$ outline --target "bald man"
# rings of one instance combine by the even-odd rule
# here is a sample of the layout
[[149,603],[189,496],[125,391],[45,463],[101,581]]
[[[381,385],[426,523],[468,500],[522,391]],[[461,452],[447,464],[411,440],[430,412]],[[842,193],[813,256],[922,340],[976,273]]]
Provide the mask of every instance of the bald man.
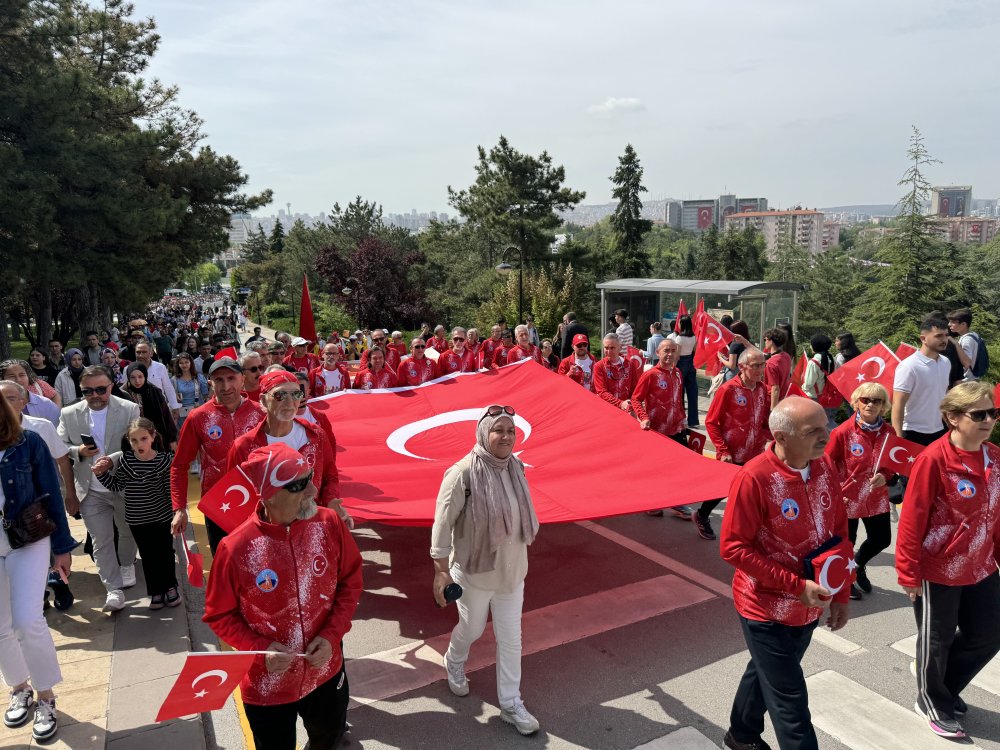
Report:
[[[724,745],[734,750],[766,747],[761,739],[765,712],[769,713],[781,749],[817,750],[818,746],[809,711],[806,684],[800,663],[826,605],[830,607],[825,624],[835,631],[847,624],[850,587],[841,572],[833,579],[841,584],[830,591],[806,575],[804,560],[837,537],[847,540],[848,528],[845,505],[839,501],[840,474],[823,452],[829,436],[824,408],[807,398],[791,397],[781,401],[768,417],[774,441],[762,454],[748,461],[732,482],[721,532],[721,557],[736,568],[733,581],[734,601],[751,657],[735,697]],[[840,556],[850,560],[849,551]]]

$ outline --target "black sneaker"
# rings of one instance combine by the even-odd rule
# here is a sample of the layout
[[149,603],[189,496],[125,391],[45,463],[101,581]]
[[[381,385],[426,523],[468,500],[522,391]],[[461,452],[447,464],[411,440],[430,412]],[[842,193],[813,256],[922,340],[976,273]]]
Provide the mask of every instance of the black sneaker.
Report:
[[695,525],[699,535],[702,539],[709,540],[715,540],[716,536],[713,530],[709,519],[701,516],[699,512],[696,510],[691,512],[691,520]]
[[48,578],[47,585],[53,591],[55,606],[57,610],[64,611],[70,608],[76,599],[67,584],[63,582],[61,578],[56,571],[51,571]]
[[954,697],[954,713],[956,717],[960,717],[966,715],[968,711],[968,706],[964,700],[959,696]]
[[872,589],[872,585],[866,573],[865,567],[859,565],[856,569],[856,585],[865,593],[871,593]]
[[771,748],[763,739],[759,737],[755,740],[750,742],[741,742],[732,737],[731,732],[727,731],[724,740],[724,745],[732,750],[771,750]]
[[965,740],[968,736],[960,723],[954,719],[945,719],[935,720],[930,718],[920,705],[918,701],[914,706],[915,712],[927,721],[929,729],[938,736],[948,739],[957,740]]
[[862,592],[856,584],[852,584],[851,587],[849,596],[850,600],[862,600]]

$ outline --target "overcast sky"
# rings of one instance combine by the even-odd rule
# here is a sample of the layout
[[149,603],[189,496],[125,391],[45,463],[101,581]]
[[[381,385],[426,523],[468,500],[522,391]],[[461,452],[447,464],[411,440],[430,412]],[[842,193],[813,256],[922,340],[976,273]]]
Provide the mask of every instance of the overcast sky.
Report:
[[714,197],[724,192],[767,197],[775,207],[895,202],[911,124],[922,129],[929,151],[944,163],[927,170],[933,184],[972,184],[975,197],[999,197],[1000,66],[995,58],[1000,7],[995,1],[845,0],[830,4],[792,0],[636,1],[412,0],[135,0],[137,15],[155,17],[163,40],[149,73],[181,88],[181,102],[204,117],[209,146],[236,157],[251,178],[250,189],[273,188],[276,199],[268,213],[291,202],[293,211],[317,213],[358,194],[382,204],[387,212],[450,210],[445,187],[465,187],[473,181],[477,145],[492,146],[503,133],[518,150],[536,154],[546,149],[566,170],[566,185],[587,191],[586,204],[610,201],[609,177],[628,141],[642,160],[649,197]]

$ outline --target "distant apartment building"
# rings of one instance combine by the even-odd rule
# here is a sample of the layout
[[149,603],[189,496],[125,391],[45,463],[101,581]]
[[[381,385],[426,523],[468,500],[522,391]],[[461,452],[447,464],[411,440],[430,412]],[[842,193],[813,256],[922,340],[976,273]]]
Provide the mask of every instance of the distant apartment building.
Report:
[[247,241],[252,225],[252,218],[249,214],[241,213],[233,213],[231,217],[228,233],[230,246],[242,246]]
[[944,241],[959,244],[969,244],[980,245],[990,243],[1000,233],[1000,219],[983,217],[961,217],[931,217],[928,221],[929,232],[934,236]]
[[822,228],[821,245],[823,250],[839,245],[840,241],[840,235],[841,223],[833,221],[823,221]]
[[[759,211],[731,214],[725,217],[724,230],[732,228],[739,231],[751,225],[761,233],[765,239],[768,256],[773,258],[777,249],[784,243],[789,242],[805,249],[814,254],[820,253],[825,248],[823,244],[824,230],[824,213],[813,210],[796,209],[784,211]],[[839,241],[839,224],[836,234]]]
[[722,229],[726,217],[739,213],[767,211],[768,205],[766,198],[740,198],[731,194],[712,199],[705,199],[674,201],[668,201],[665,207],[664,216],[666,223],[673,227],[697,233],[705,232],[712,224]]
[[932,188],[930,214],[937,217],[961,217],[968,216],[972,208],[972,186],[938,186]]

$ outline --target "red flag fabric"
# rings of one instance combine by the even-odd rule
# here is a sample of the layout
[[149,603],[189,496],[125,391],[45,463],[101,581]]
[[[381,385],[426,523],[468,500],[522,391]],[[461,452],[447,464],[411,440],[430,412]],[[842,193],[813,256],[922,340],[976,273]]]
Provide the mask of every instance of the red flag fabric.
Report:
[[917,456],[923,451],[925,446],[890,434],[884,443],[880,452],[877,468],[887,470],[900,475],[909,476],[913,464]]
[[213,357],[213,360],[217,361],[227,357],[238,361],[239,356],[235,348],[236,347],[226,347],[217,352]]
[[718,355],[727,352],[729,344],[733,341],[733,335],[728,329],[708,314],[703,314],[700,318],[701,325],[696,331],[697,344],[693,362],[696,367],[704,367],[707,374],[712,375],[718,373],[721,368],[721,364],[718,359]]
[[156,716],[156,721],[160,722],[179,717],[219,709],[250,669],[257,655],[238,652],[201,652],[189,654],[179,675]]
[[689,430],[688,435],[688,448],[699,454],[703,454],[707,438],[705,434],[693,430]]
[[905,359],[916,352],[918,348],[904,342],[901,342],[895,352],[896,357],[901,361]]
[[786,397],[791,396],[796,396],[805,398],[809,398],[809,397],[800,386],[793,382],[790,382]]
[[[543,523],[576,521],[650,510],[725,496],[737,468],[698,456],[658,434],[641,430],[636,420],[577,385],[528,359],[487,372],[452,374],[418,386],[372,391],[350,390],[310,400],[310,407],[325,410],[336,426],[341,491],[345,507],[356,519],[408,525],[429,525],[433,519],[436,497],[444,472],[474,446],[476,424],[483,408],[496,403],[514,407],[517,435],[514,452],[523,462],[538,518]],[[642,456],[654,455],[671,467],[671,480],[652,488],[641,470]],[[586,453],[599,445],[601,461],[589,460]],[[608,469],[616,466],[610,485]]]
[[798,392],[794,393],[789,389],[789,395],[800,395],[805,396],[801,389],[804,379],[805,372],[808,365],[808,358],[804,352],[797,363],[790,377],[790,383],[798,387]]
[[677,315],[674,326],[674,331],[679,334],[680,331],[680,318],[688,313],[685,303],[683,299],[680,299]]
[[304,274],[303,279],[299,320],[299,336],[310,342],[311,351],[315,351],[317,343],[317,335],[309,291],[307,278]]
[[839,543],[811,558],[811,563],[813,570],[813,580],[825,589],[830,592],[831,597],[822,596],[821,599],[828,600],[846,588],[850,588],[856,579],[856,565],[853,553],[853,546],[848,539],[842,539]]
[[204,584],[204,567],[203,554],[193,552],[188,548],[186,540],[182,539],[182,543],[184,548],[187,572],[189,582],[192,586],[201,588]]
[[848,401],[856,388],[861,384],[867,382],[878,382],[892,395],[894,374],[899,361],[894,353],[883,343],[879,342],[864,353],[850,360],[832,373],[827,378]]
[[698,317],[705,314],[704,302],[704,298],[700,298],[697,303],[696,308],[695,316]]
[[[228,533],[241,524],[253,511],[256,506],[259,495],[253,483],[243,470],[238,465],[221,478],[199,501],[198,507],[204,515],[212,520]],[[338,424],[338,437],[340,432]]]

